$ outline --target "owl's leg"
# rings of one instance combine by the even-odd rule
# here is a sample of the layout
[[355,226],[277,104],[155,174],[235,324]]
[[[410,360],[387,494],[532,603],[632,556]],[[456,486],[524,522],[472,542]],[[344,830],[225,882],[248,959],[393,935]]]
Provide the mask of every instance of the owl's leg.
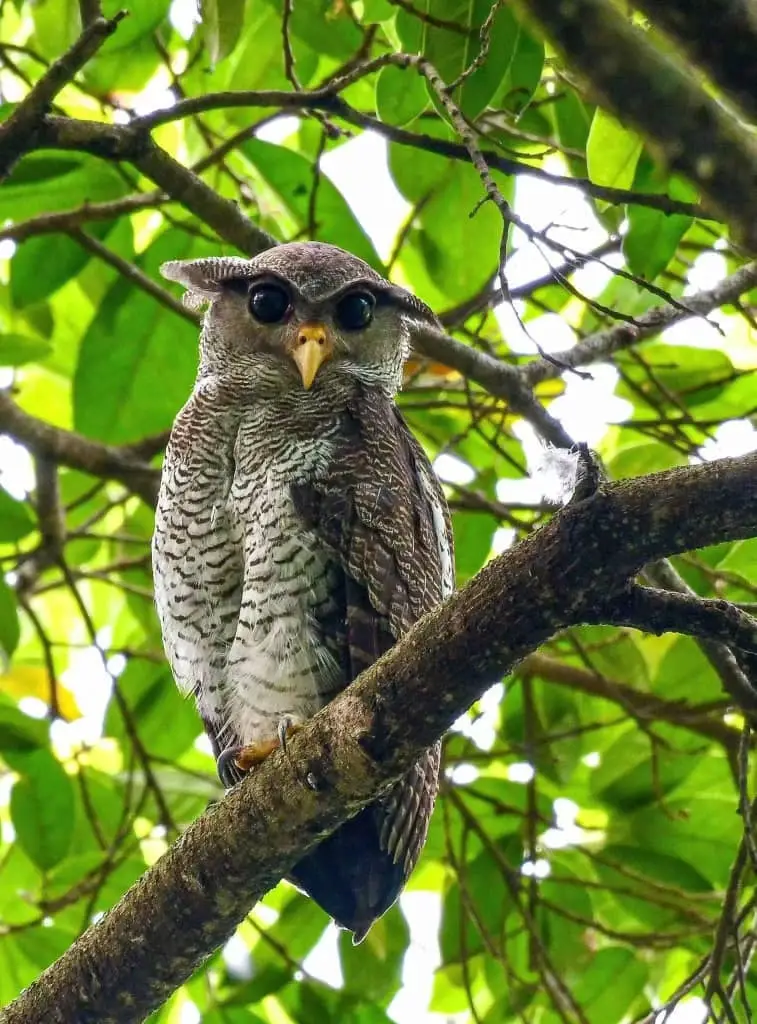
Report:
[[292,723],[289,718],[283,718],[279,723],[276,737],[241,746],[228,747],[222,751],[217,759],[217,769],[219,777],[226,788],[230,788],[241,780],[245,774],[261,763],[275,750],[280,747],[285,751],[287,737],[297,731],[302,726]]

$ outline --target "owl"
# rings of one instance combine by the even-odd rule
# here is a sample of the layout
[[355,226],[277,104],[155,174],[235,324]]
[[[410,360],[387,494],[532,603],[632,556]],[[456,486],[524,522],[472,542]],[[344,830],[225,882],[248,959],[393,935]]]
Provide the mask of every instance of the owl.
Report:
[[[233,785],[377,659],[453,589],[453,546],[445,497],[426,457],[394,404],[414,324],[439,324],[431,310],[409,293],[385,280],[363,261],[335,246],[311,242],[279,245],[252,259],[216,258],[170,262],[161,267],[163,276],[186,286],[189,305],[207,304],[200,340],[199,368],[193,391],[174,422],[163,467],[152,550],[156,601],[165,648],[178,688],[194,696],[226,787]],[[295,865],[289,877],[358,941],[396,900],[422,850],[438,786],[439,746],[435,745],[387,795],[352,818]]]

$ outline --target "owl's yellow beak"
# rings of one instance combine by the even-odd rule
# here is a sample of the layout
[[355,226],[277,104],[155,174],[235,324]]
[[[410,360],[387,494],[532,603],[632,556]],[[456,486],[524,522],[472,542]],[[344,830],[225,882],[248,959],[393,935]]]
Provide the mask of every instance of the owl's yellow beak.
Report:
[[299,370],[302,379],[303,385],[306,390],[310,388],[321,365],[333,355],[333,342],[325,325],[319,322],[313,322],[300,325],[294,347],[291,354]]

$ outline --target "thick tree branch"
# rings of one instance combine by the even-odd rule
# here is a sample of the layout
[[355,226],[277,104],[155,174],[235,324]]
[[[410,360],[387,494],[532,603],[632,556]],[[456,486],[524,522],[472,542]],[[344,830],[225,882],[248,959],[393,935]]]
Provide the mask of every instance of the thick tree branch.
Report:
[[17,405],[6,391],[0,391],[0,434],[4,433],[21,443],[38,457],[99,477],[116,480],[139,496],[152,507],[155,503],[160,473],[139,458],[133,451],[96,442],[74,432],[55,427],[27,413]]
[[542,438],[549,443],[561,448],[573,447],[573,441],[563,427],[535,398],[529,386],[524,383],[516,369],[493,357],[455,340],[441,331],[425,326],[414,331],[412,341],[416,351],[458,371],[469,380],[477,383],[491,394],[506,400],[511,410],[531,423]]
[[757,49],[757,10],[751,0],[634,0],[635,6],[644,12],[650,20],[681,46],[693,63],[706,73],[713,82],[748,115],[752,122],[757,122],[757,65],[754,60]]
[[273,755],[225,799],[202,816],[120,902],[0,1016],[4,1024],[67,1024],[73,1021],[137,1022],[165,999],[229,935],[248,910],[316,840],[381,793],[491,684],[558,630],[577,623],[601,620],[627,582],[648,562],[706,544],[750,537],[757,532],[757,454],[607,485],[589,499],[566,506],[551,522],[483,569],[469,585],[420,622],[411,633],[312,720],[289,743],[287,752]]
[[[698,639],[699,647],[719,676],[724,689],[730,694],[749,693],[753,692],[753,684],[731,649],[720,641],[700,636]],[[662,560],[645,566],[644,578],[655,587],[692,597],[698,596],[680,575],[669,560]]]
[[126,12],[121,11],[111,19],[96,17],[88,23],[77,40],[63,56],[50,65],[25,98],[0,126],[0,181],[5,176],[21,155],[35,147],[37,130],[54,99],[64,86],[71,82],[79,70],[90,60],[105,41],[116,29]]
[[[687,594],[634,585],[618,595],[603,611],[602,621],[607,624],[631,626],[652,633],[676,632],[728,644],[753,659],[757,653],[757,620],[733,604],[721,599],[705,599]],[[747,675],[721,674],[721,679],[738,705],[751,711],[757,710],[757,691],[750,685]]]
[[573,69],[582,74],[600,100],[626,124],[638,131],[660,158],[672,169],[684,174],[699,187],[708,207],[717,212],[746,246],[757,251],[757,190],[753,187],[757,170],[757,144],[748,130],[701,87],[697,81],[672,60],[658,52],[617,6],[607,0],[520,0]]

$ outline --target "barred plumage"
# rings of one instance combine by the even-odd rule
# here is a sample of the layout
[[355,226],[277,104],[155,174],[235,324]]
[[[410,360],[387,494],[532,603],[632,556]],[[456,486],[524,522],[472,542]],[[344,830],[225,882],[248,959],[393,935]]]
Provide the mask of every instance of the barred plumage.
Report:
[[[175,422],[165,459],[153,547],[156,600],[167,654],[180,689],[193,692],[227,784],[277,744],[283,723],[295,726],[309,718],[453,589],[451,532],[443,495],[425,456],[409,432],[394,403],[413,320],[435,318],[416,298],[386,282],[358,258],[319,242],[279,246],[250,261],[220,259],[168,264],[163,273],[185,284],[192,299],[210,302],[202,333],[200,367],[194,391]],[[291,870],[291,878],[359,939],[396,898],[420,855],[437,789],[439,748],[437,744],[387,796],[340,828]]]

